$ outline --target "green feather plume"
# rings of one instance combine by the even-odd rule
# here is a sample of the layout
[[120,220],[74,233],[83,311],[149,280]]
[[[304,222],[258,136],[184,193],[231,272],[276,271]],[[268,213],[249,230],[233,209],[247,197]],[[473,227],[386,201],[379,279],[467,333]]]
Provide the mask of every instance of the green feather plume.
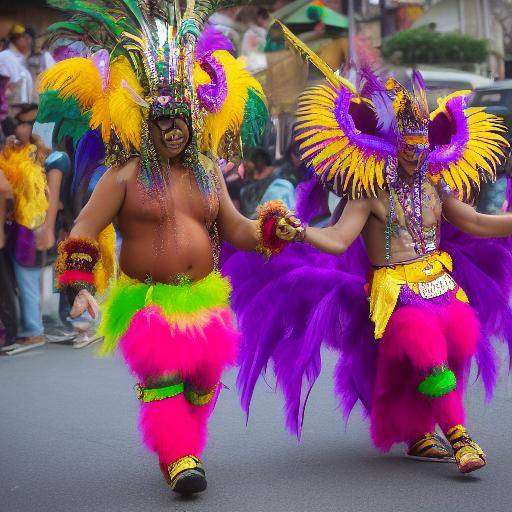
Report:
[[87,0],[48,0],[48,4],[52,7],[62,10],[79,13],[82,16],[86,16],[91,18],[103,25],[111,33],[116,37],[120,37],[123,33],[123,29],[116,18],[111,14],[111,10],[106,7],[106,6],[86,1]]
[[268,117],[268,110],[264,100],[258,92],[250,88],[248,92],[248,97],[244,112],[244,117],[241,132],[242,143],[244,147],[254,147],[259,145],[266,129]]
[[79,34],[83,34],[85,31],[83,24],[71,21],[62,21],[51,24],[48,28],[48,32],[64,31],[68,31],[73,32]]
[[82,114],[79,105],[72,96],[64,100],[59,96],[57,91],[50,90],[41,94],[40,99],[37,120],[42,123],[55,123],[55,133],[58,144],[66,137],[70,137],[73,141],[75,147],[78,142],[89,128],[89,124],[90,114]]

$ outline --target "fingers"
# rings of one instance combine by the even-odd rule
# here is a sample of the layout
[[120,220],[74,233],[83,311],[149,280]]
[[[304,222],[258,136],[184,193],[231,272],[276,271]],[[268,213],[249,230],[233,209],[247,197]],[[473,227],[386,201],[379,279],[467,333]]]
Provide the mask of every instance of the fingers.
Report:
[[81,290],[76,297],[74,301],[73,306],[70,312],[70,316],[73,318],[77,317],[81,315],[87,310],[91,317],[95,319],[98,313],[98,306],[96,301],[92,295],[86,290]]
[[296,229],[288,225],[278,225],[276,231],[277,236],[282,239],[286,241],[291,241],[295,238]]
[[96,319],[97,313],[97,311],[93,304],[89,303],[88,302],[87,310],[90,316],[94,319]]
[[75,318],[83,314],[86,308],[86,304],[77,304],[76,299],[75,302],[70,312],[70,316],[71,318]]
[[299,218],[295,216],[294,212],[290,212],[289,214],[284,217],[280,218],[277,224],[276,231],[276,235],[281,239],[289,242],[294,241],[304,241],[305,235],[305,229],[302,224]]

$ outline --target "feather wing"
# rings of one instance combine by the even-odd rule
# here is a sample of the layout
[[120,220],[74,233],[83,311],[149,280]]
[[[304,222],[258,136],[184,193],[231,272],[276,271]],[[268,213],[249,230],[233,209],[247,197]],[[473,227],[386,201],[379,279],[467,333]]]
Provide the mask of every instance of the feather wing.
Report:
[[301,155],[307,166],[313,168],[320,181],[339,196],[348,195],[352,198],[376,195],[377,190],[384,187],[387,173],[396,165],[396,149],[393,143],[378,135],[381,123],[372,102],[354,96],[351,90],[342,85],[337,89],[329,84],[314,87],[303,94],[299,103],[295,136],[298,142]]
[[482,179],[494,179],[496,167],[504,156],[504,149],[509,145],[506,139],[501,135],[506,129],[501,118],[486,112],[484,107],[469,107],[468,102],[471,91],[460,91],[438,100],[439,106],[430,116],[429,137],[431,149],[429,156],[429,171],[432,176],[443,179],[452,190],[456,191],[461,199],[467,200],[474,189],[479,189]]

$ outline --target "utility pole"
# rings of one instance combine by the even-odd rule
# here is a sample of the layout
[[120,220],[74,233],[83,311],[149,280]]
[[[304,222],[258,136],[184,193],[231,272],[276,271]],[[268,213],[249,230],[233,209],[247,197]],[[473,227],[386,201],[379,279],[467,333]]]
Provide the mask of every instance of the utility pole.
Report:
[[381,25],[381,40],[383,40],[386,36],[390,35],[389,19],[387,7],[387,0],[379,0],[380,13]]
[[357,54],[355,46],[355,38],[356,28],[354,6],[354,0],[348,0],[348,10],[349,26],[348,43],[349,47],[348,51],[349,55],[349,62],[350,62],[357,66]]

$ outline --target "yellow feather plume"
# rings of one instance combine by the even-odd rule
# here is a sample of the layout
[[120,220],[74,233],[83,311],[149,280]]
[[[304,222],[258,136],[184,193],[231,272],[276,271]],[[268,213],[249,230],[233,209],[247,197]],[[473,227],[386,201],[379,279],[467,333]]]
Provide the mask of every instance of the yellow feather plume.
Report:
[[33,230],[44,222],[48,208],[47,185],[44,169],[35,159],[36,146],[28,144],[20,148],[15,146],[7,145],[0,153],[0,168],[11,185],[14,197],[14,220],[19,224]]
[[41,75],[40,91],[51,90],[58,90],[61,97],[65,99],[72,96],[78,101],[82,111],[90,111],[91,115],[90,126],[93,130],[100,127],[103,141],[110,142],[112,127],[127,150],[132,144],[136,149],[140,149],[140,142],[142,119],[142,107],[133,101],[130,95],[123,86],[124,81],[137,95],[143,95],[143,90],[127,58],[123,56],[119,56],[111,62],[108,87],[104,91],[101,76],[93,62],[87,58],[71,58],[58,63]]
[[102,78],[95,64],[88,58],[77,57],[64,60],[57,63],[40,76],[39,91],[58,90],[61,97],[65,99],[72,96],[77,100],[83,111],[91,109],[96,102],[103,94]]
[[143,90],[128,60],[123,55],[112,62],[110,75],[108,107],[112,124],[116,133],[124,146],[128,149],[132,144],[136,150],[140,149],[141,129],[143,118],[142,107],[135,103],[128,92],[123,86],[123,81],[139,96],[143,96]]
[[112,278],[116,275],[117,271],[116,242],[116,233],[112,224],[110,224],[99,234],[98,241],[100,254],[100,258],[95,268],[94,272],[95,282],[98,293],[102,293],[106,291]]
[[[260,84],[245,68],[245,63],[243,59],[235,59],[228,51],[220,50],[213,53],[213,57],[217,59],[223,67],[225,72],[227,85],[227,94],[226,99],[219,112],[206,114],[200,143],[202,152],[210,150],[217,157],[220,144],[225,133],[229,132],[238,134],[242,126],[245,107],[250,87],[263,96],[263,91]],[[210,76],[196,64],[194,72],[194,81],[196,86],[210,83]]]

